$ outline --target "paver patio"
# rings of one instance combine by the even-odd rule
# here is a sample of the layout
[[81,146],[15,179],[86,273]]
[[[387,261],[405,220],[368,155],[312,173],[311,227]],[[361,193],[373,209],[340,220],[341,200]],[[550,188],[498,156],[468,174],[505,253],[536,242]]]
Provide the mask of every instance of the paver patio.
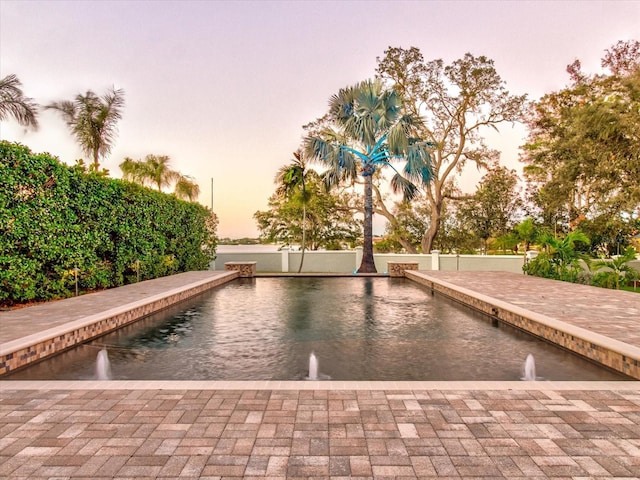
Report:
[[[608,478],[640,479],[640,382],[164,382],[24,382],[0,381],[0,477],[13,479],[240,478],[542,478],[567,479]],[[631,323],[610,322],[612,332],[634,329],[634,301],[618,303],[617,312],[627,310]],[[635,345],[638,329],[626,334],[625,340]],[[508,290],[526,302],[516,285]],[[554,290],[552,295],[567,298],[568,293]],[[602,322],[599,333],[603,334],[608,322]],[[539,299],[538,304],[548,306],[550,301]],[[583,301],[604,301],[586,296]]]
[[0,477],[17,479],[76,478],[329,478],[629,478],[640,478],[640,390],[636,387],[617,391],[595,390],[424,390],[410,391],[332,390],[165,390],[159,389],[85,390],[14,390],[5,384],[0,395]]

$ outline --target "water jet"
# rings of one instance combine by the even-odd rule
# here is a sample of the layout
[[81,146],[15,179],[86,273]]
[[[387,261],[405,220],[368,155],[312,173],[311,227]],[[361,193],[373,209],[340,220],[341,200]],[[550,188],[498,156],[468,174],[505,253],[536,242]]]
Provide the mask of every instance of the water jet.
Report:
[[310,354],[309,361],[309,366],[308,379],[311,380],[318,380],[318,362],[317,358],[313,352]]
[[98,352],[96,363],[96,380],[111,380],[111,369],[107,351],[106,349],[103,349]]

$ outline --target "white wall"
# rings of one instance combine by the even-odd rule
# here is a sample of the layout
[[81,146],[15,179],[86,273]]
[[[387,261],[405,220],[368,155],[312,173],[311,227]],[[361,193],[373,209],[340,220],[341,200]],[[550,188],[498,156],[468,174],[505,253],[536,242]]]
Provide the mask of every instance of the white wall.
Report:
[[[504,271],[521,273],[524,262],[523,256],[507,255],[439,255],[439,270],[456,271]],[[301,251],[292,251],[285,250],[278,252],[261,252],[219,253],[211,269],[223,270],[225,262],[242,261],[257,261],[256,270],[261,273],[279,273],[283,271],[282,266],[288,264],[288,272],[293,273],[298,272],[301,256]],[[356,250],[348,251],[305,251],[302,273],[351,273],[359,267]],[[377,271],[382,273],[387,271],[387,265],[388,261],[403,262],[418,262],[418,270],[433,270],[433,264],[432,255],[392,254],[375,254],[374,258]]]

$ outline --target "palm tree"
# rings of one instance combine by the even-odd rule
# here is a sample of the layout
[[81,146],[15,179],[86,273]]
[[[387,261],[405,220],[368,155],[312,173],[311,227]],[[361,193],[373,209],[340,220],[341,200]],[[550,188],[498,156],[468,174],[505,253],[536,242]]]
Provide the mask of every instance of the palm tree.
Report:
[[279,186],[277,192],[287,197],[293,196],[299,188],[301,191],[301,198],[303,210],[302,229],[302,249],[301,260],[298,271],[299,274],[302,270],[306,246],[306,206],[308,194],[306,190],[306,179],[309,172],[306,167],[306,162],[301,151],[301,149],[293,153],[294,157],[291,163],[280,168],[276,176],[276,182]]
[[582,232],[577,230],[569,233],[562,239],[558,239],[550,234],[543,235],[540,239],[540,243],[544,247],[547,254],[558,278],[562,280],[574,281],[580,268],[580,259],[589,265],[590,261],[589,256],[576,250],[576,243],[590,244],[590,239]]
[[620,280],[626,277],[632,278],[636,276],[638,272],[627,263],[636,259],[636,253],[634,247],[628,247],[623,255],[617,256],[609,260],[599,260],[593,263],[593,269],[598,270],[602,268],[607,268],[608,270],[600,274],[606,279],[607,283],[612,284],[617,290],[620,289]]
[[144,160],[134,160],[128,157],[119,165],[123,173],[123,178],[144,185],[150,185],[154,187],[159,191],[174,184],[174,194],[179,198],[192,201],[198,197],[200,191],[198,186],[193,177],[183,175],[179,172],[174,170],[170,167],[170,158],[165,155],[153,155],[151,154],[146,156]]
[[124,106],[124,90],[112,88],[100,98],[93,91],[88,90],[85,95],[80,94],[76,96],[74,101],[63,101],[50,103],[44,108],[59,111],[84,153],[91,156],[93,160],[92,169],[98,170],[100,157],[104,157],[110,152],[117,133],[117,123],[121,118],[121,113]]
[[30,97],[25,97],[21,88],[22,84],[15,74],[10,74],[0,80],[0,122],[12,117],[22,126],[38,129],[37,112],[38,105]]
[[145,185],[149,184],[156,187],[159,192],[165,187],[169,186],[180,179],[180,173],[170,168],[170,158],[164,154],[158,156],[150,154],[145,157],[145,160],[133,160],[127,156],[120,166],[125,180],[130,180]]
[[[330,99],[329,118],[333,124],[314,135],[308,136],[305,140],[306,153],[310,158],[314,158],[330,168],[323,174],[326,185],[331,188],[346,180],[355,181],[359,175],[364,179],[364,232],[363,259],[357,273],[375,273],[372,236],[373,203],[372,194],[373,176],[380,168],[389,167],[396,172],[390,182],[394,193],[402,192],[405,200],[413,198],[419,189],[415,182],[424,186],[432,179],[431,158],[428,149],[431,145],[413,136],[421,122],[419,118],[404,112],[401,99],[395,91],[386,89],[379,80],[368,80],[342,90]],[[403,177],[392,164],[396,160],[404,161]]]
[[200,192],[199,185],[195,181],[193,177],[185,175],[181,175],[179,180],[175,183],[174,192],[175,196],[181,199],[190,201],[192,202],[196,200]]
[[532,218],[526,218],[514,227],[515,237],[519,242],[524,242],[524,247],[525,253],[530,250],[531,244],[535,242],[540,235],[540,229]]

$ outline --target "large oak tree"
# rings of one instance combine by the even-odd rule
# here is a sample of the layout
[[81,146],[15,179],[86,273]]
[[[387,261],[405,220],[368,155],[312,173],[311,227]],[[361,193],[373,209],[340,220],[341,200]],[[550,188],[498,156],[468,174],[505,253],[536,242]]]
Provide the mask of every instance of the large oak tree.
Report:
[[[567,88],[547,94],[534,104],[528,117],[529,137],[523,149],[524,170],[532,201],[538,208],[537,213],[545,224],[567,230],[575,229],[581,222],[609,224],[611,219],[622,220],[640,216],[640,113],[640,43],[636,41],[619,42],[606,52],[601,64],[609,71],[590,76],[582,71],[578,59],[566,68],[572,81]],[[606,218],[608,222],[599,222],[597,218]]]
[[502,124],[519,121],[522,116],[526,96],[509,94],[491,59],[484,56],[475,56],[469,53],[447,65],[440,59],[425,61],[419,49],[414,47],[406,49],[391,46],[378,61],[377,75],[386,81],[404,98],[406,110],[424,119],[419,132],[421,139],[435,145],[432,154],[433,181],[426,186],[426,194],[431,207],[429,226],[422,239],[422,252],[430,253],[441,224],[443,206],[449,181],[469,163],[482,167],[493,166],[500,153],[490,148],[484,143],[483,134],[486,127],[496,129]]

